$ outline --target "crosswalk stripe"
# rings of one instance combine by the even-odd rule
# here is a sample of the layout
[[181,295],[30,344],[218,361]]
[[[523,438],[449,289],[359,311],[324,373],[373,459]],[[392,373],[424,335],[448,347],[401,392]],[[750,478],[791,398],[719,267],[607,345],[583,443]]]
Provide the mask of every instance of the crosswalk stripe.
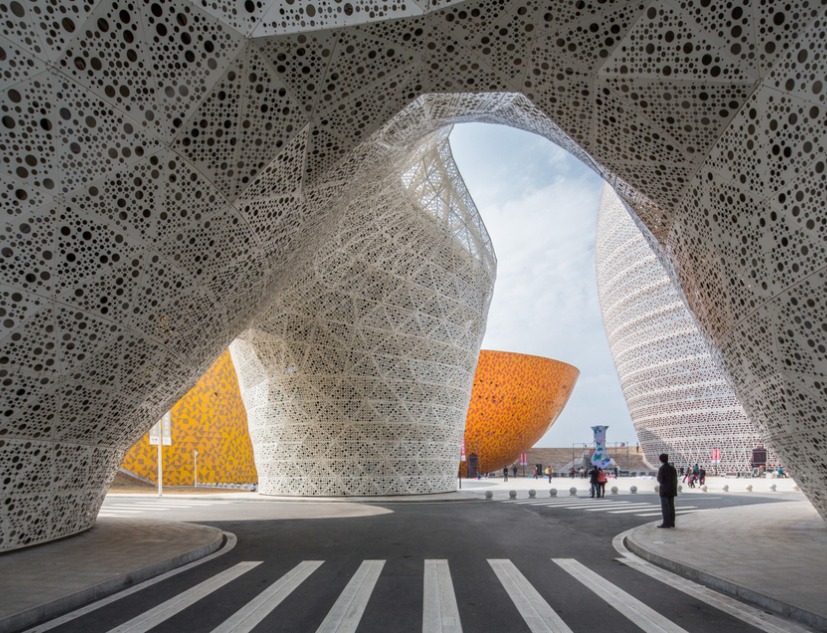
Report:
[[[637,514],[634,516],[647,517],[658,517],[662,516],[662,512],[658,511],[658,512],[643,513]],[[692,509],[686,509],[685,508],[676,510],[676,515],[684,514],[689,513],[693,513],[696,511]]]
[[244,561],[222,572],[177,595],[154,608],[111,630],[109,633],[143,633],[160,624],[214,591],[250,570],[259,565],[262,561]]
[[551,559],[559,566],[640,628],[647,633],[687,633],[687,631],[663,616],[618,587],[602,578],[600,575],[573,559]]
[[321,565],[325,561],[303,561],[271,585],[220,625],[211,633],[248,633],[257,625]]
[[548,604],[531,584],[508,559],[488,559],[489,563],[514,604],[530,629],[532,633],[574,633]]
[[652,504],[646,503],[640,504],[615,504],[594,508],[590,508],[584,509],[584,512],[606,512],[632,508],[636,508],[638,511],[656,507]]
[[423,633],[462,633],[462,629],[458,611],[458,607],[447,560],[429,560],[425,560],[423,587],[424,591],[423,610]]
[[317,633],[354,633],[360,621],[377,580],[385,564],[385,560],[365,560],[361,565],[338,599],[325,619],[317,630]]
[[[635,509],[621,510],[617,510],[611,511],[608,513],[615,514],[626,513],[639,512],[645,508],[637,508]],[[687,511],[693,510],[699,508],[696,506],[682,506],[681,511]],[[655,507],[653,506],[647,506],[650,507]]]

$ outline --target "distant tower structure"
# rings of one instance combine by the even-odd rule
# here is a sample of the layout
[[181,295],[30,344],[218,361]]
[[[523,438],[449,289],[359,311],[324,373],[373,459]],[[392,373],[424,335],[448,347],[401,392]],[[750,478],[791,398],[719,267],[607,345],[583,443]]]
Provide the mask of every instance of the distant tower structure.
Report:
[[594,440],[595,449],[592,458],[592,465],[605,469],[611,466],[611,459],[606,450],[606,430],[609,426],[593,426]]
[[[605,187],[600,205],[595,252],[599,299],[608,341],[631,416],[647,460],[656,465],[660,453],[666,452],[677,466],[702,464],[710,473],[751,470],[752,449],[767,445],[747,416],[723,372],[715,362],[693,318],[661,263],[622,203],[610,189]],[[780,463],[773,450],[768,450],[767,463],[772,465]]]

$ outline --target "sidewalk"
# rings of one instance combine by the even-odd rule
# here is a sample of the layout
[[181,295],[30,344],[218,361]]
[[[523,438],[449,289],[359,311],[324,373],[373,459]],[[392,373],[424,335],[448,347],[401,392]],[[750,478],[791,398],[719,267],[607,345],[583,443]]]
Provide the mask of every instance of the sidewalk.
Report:
[[[767,610],[805,622],[817,630],[827,630],[827,526],[790,480],[710,480],[708,492],[684,490],[677,504],[693,495],[724,494],[721,486],[730,485],[730,494],[773,495],[790,501],[771,505],[752,505],[704,511],[680,516],[677,530],[655,529],[656,521],[631,530],[624,540],[627,548],[639,556],[680,575],[754,603]],[[221,547],[225,535],[215,528],[191,524],[131,519],[100,519],[93,530],[52,543],[0,555],[0,633],[17,631],[214,552]],[[435,495],[432,501],[482,501],[487,490],[497,499],[507,499],[512,489],[524,500],[533,488],[538,498],[549,498],[548,480],[519,479],[463,481],[462,494]],[[636,485],[641,499],[654,495],[654,480],[621,479],[608,484],[607,498],[613,485],[618,486],[618,498],[630,499],[629,486]],[[586,481],[555,478],[552,483],[560,496],[569,496],[569,488],[575,486],[580,497],[589,488]],[[234,499],[248,498],[278,504],[277,500],[248,493],[235,494]],[[403,500],[396,497],[382,499],[386,503]],[[751,493],[745,492],[748,485],[754,486]]]

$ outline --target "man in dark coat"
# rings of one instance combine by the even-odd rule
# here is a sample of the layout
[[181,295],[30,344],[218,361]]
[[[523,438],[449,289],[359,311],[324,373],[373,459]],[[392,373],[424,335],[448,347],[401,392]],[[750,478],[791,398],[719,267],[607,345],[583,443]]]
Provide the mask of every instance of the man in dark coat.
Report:
[[657,476],[663,519],[662,524],[657,526],[660,528],[675,528],[675,498],[677,494],[677,483],[678,479],[676,469],[672,465],[668,463],[668,455],[664,453],[659,456],[661,464]]

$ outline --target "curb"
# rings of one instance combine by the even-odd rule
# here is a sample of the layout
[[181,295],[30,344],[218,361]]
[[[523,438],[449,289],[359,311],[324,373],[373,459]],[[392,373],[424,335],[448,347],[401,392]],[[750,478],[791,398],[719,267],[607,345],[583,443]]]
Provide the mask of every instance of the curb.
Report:
[[71,594],[0,620],[0,633],[13,633],[65,614],[73,610],[181,566],[205,557],[222,548],[227,541],[225,533],[213,527],[216,537],[212,542],[171,558],[98,583]]
[[742,586],[691,566],[662,556],[650,551],[635,541],[630,533],[623,538],[623,543],[627,549],[644,560],[678,575],[719,592],[751,603],[767,611],[805,624],[817,630],[827,631],[827,618]]

